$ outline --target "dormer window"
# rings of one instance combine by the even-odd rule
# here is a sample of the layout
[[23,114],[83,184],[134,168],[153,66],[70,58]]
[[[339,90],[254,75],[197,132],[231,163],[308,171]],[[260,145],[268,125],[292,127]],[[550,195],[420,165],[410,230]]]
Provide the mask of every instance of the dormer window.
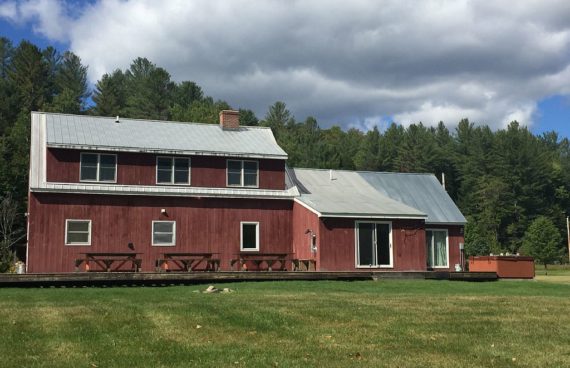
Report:
[[190,158],[161,157],[157,157],[156,184],[167,184],[186,185],[190,184]]
[[236,160],[227,160],[227,186],[236,187],[252,187],[256,188],[259,186],[258,177],[258,161]]
[[101,182],[116,183],[116,176],[117,156],[113,154],[85,153],[81,153],[80,158],[80,181],[97,182]]

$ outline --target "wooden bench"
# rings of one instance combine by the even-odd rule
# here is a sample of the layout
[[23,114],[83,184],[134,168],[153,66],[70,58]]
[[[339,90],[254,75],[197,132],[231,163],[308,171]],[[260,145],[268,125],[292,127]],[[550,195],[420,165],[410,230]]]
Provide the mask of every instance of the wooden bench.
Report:
[[[130,268],[129,271],[134,272],[138,272],[141,270],[142,260],[136,256],[143,253],[136,253],[130,252],[126,253],[120,252],[90,252],[86,253],[79,253],[84,256],[81,258],[75,259],[75,270],[76,272],[80,271],[80,266],[84,263],[86,272],[93,271],[111,272],[112,271],[116,272],[127,271],[122,267],[129,264]],[[92,269],[90,263],[94,263],[98,269]]]
[[204,266],[204,271],[219,271],[220,259],[212,257],[219,253],[199,252],[184,253],[176,252],[172,252],[170,253],[163,253],[163,258],[157,260],[155,265],[157,272],[165,271],[169,272],[174,271],[183,271],[188,272],[193,271],[197,271],[200,265]]
[[293,267],[293,271],[316,271],[316,260],[314,259],[293,259],[292,261]]
[[237,253],[237,257],[231,260],[230,264],[231,270],[234,270],[234,267],[237,263],[238,267],[238,271],[247,270],[247,262],[253,262],[256,266],[256,270],[260,270],[264,262],[267,266],[267,271],[274,271],[274,265],[278,264],[277,270],[284,271],[286,270],[286,264],[289,259],[290,253],[247,253],[243,252],[238,254]]

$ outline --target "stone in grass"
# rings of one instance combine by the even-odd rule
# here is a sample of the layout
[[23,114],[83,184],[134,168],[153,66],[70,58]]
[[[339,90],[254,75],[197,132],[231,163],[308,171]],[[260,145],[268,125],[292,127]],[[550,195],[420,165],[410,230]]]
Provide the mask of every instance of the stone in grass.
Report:
[[212,285],[208,286],[203,292],[204,293],[230,293],[235,291],[233,289],[227,288],[219,289],[215,287]]

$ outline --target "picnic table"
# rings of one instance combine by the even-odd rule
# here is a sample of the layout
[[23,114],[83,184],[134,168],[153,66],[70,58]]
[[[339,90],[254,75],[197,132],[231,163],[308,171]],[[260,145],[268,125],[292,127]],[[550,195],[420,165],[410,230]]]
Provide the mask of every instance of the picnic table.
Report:
[[260,270],[263,263],[267,265],[267,271],[273,271],[274,265],[278,264],[277,270],[284,271],[286,270],[286,263],[290,258],[293,253],[261,253],[241,252],[236,254],[236,258],[232,259],[230,263],[230,266],[233,271],[235,265],[238,264],[238,270],[244,270],[244,266],[248,261],[253,262],[256,266],[257,270]]
[[214,258],[214,256],[220,253],[204,252],[170,252],[168,253],[163,253],[161,259],[156,260],[156,267],[157,271],[196,271],[198,266],[203,265],[205,271],[219,271],[220,262],[219,258]]
[[[130,271],[135,272],[139,272],[141,269],[142,260],[136,256],[143,253],[127,252],[87,252],[79,254],[83,257],[75,260],[75,270],[79,272],[81,264],[85,264],[85,271],[102,271],[108,272],[115,271],[125,271],[122,266],[129,265],[130,267]],[[98,266],[98,269],[92,270],[90,263],[93,263]]]

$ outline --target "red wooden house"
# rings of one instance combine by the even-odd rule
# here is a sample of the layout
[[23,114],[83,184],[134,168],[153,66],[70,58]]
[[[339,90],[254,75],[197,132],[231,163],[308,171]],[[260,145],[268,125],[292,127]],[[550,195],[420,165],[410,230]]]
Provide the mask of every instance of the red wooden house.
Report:
[[294,169],[286,168],[287,154],[277,144],[269,128],[239,126],[237,111],[225,111],[220,114],[220,125],[152,121],[32,112],[27,261],[27,272],[70,272],[76,269],[76,261],[90,253],[136,253],[143,271],[153,271],[165,254],[189,253],[214,255],[221,270],[228,270],[244,255],[286,254],[289,269],[293,260],[320,270],[336,271],[372,269],[422,271],[433,269],[453,270],[459,259],[459,244],[463,242],[463,227],[465,219],[433,175]]

